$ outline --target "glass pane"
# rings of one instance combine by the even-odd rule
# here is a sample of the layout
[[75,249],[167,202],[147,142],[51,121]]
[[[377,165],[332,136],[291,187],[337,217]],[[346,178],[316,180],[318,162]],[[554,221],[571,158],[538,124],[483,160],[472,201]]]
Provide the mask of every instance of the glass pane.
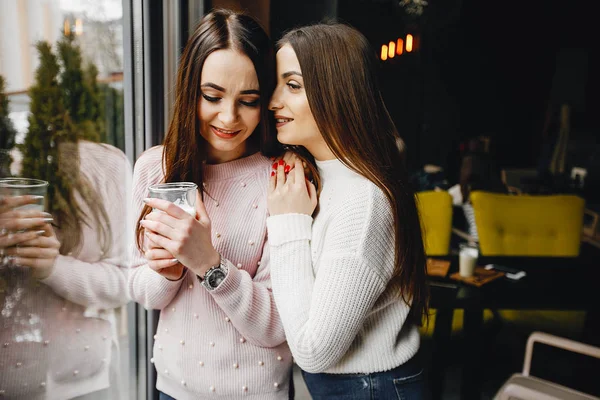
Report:
[[123,87],[123,13],[121,0],[35,0],[31,1],[1,1],[0,10],[0,399],[129,399],[130,385],[134,387],[129,360],[130,337],[127,321],[126,267],[128,238],[127,215],[131,166],[125,155]]

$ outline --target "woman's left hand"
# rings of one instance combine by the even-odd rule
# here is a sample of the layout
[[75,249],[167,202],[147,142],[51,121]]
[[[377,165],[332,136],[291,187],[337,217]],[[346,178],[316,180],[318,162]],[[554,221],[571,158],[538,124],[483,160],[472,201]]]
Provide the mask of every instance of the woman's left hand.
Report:
[[54,267],[57,258],[59,254],[60,245],[53,228],[49,222],[40,227],[43,233],[39,232],[39,236],[33,239],[22,242],[16,246],[5,249],[5,254],[12,257],[12,263],[16,265],[30,267],[35,278],[40,279],[47,278],[51,273]]
[[302,162],[296,158],[294,168],[286,175],[283,165],[279,165],[275,174],[272,174],[269,183],[269,187],[267,201],[268,209],[271,216],[282,214],[295,213],[312,215],[317,205],[317,195],[315,185],[306,179]]
[[206,271],[213,266],[218,265],[220,261],[220,254],[213,248],[211,237],[211,223],[200,195],[196,193],[196,204],[197,218],[195,218],[176,205],[168,201],[155,198],[150,198],[143,200],[147,205],[164,213],[150,212],[140,223],[146,230],[146,234],[151,241],[168,251],[182,264],[198,275],[203,277]]

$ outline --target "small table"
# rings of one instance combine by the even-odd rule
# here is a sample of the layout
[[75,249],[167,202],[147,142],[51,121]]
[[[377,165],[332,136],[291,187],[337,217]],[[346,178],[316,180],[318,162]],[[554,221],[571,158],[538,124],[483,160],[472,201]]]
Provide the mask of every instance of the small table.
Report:
[[[478,288],[462,284],[448,278],[429,278],[433,285],[431,289],[430,306],[437,309],[433,338],[434,348],[431,371],[433,399],[442,399],[446,352],[450,344],[453,310],[464,309],[464,331],[466,342],[470,344],[466,350],[461,381],[461,400],[481,399],[482,372],[481,345],[482,347],[481,333],[484,309],[539,310],[567,310],[587,312],[583,336],[583,341],[596,346],[600,346],[600,267],[596,261],[583,255],[575,258],[537,257],[480,257],[478,264],[483,265],[494,263],[525,270],[528,275],[517,282],[502,278]],[[452,261],[448,276],[458,270],[458,256],[434,257]],[[436,282],[444,285],[455,284],[457,288],[435,286]]]

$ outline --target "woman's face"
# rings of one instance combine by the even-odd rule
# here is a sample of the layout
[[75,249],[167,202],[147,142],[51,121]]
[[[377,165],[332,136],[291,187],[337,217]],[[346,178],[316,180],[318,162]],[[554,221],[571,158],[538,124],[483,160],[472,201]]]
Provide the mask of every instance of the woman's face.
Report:
[[200,124],[200,132],[202,136],[208,143],[208,161],[212,163],[220,163],[234,160],[246,154],[246,141],[256,128],[260,121],[260,104],[259,83],[255,69],[250,59],[245,55],[235,50],[228,49],[214,51],[206,59],[202,68],[201,81],[201,95],[197,108]]
[[293,48],[289,45],[284,45],[277,53],[276,57],[277,65],[277,86],[270,101],[269,108],[275,115],[277,131],[277,137],[280,142],[286,144],[303,146],[318,160],[330,159],[332,154],[325,142],[318,128],[309,105],[299,62]]

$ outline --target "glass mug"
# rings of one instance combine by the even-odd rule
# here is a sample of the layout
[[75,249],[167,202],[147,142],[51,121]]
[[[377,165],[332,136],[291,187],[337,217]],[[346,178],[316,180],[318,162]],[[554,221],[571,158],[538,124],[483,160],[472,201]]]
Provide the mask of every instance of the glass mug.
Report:
[[473,277],[479,254],[479,251],[476,245],[468,243],[461,243],[459,246],[459,272],[460,276],[465,277]]
[[27,178],[16,178],[4,178],[0,179],[0,197],[8,197],[30,195],[36,196],[39,200],[35,203],[19,207],[18,209],[31,209],[42,212],[44,211],[45,199],[49,183],[43,180]]
[[[171,183],[164,183],[152,185],[148,188],[150,198],[158,198],[169,201],[180,207],[186,212],[194,217],[196,216],[196,209],[195,209],[197,185],[192,182],[175,182]],[[153,209],[153,212],[160,212],[159,210]]]

